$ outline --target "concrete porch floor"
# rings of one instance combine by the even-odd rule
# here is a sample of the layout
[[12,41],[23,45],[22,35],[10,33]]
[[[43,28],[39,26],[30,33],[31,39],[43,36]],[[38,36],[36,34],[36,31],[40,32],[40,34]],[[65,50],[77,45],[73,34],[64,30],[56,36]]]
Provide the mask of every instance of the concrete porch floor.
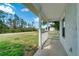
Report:
[[42,50],[38,50],[35,54],[34,56],[67,56],[67,54],[60,42],[61,41],[57,40],[48,39],[44,46]]
[[60,39],[55,37],[53,38],[52,39],[53,35],[50,39],[50,36],[49,38],[45,43],[42,50],[39,49],[34,55],[35,56],[67,56],[67,54],[59,40]]

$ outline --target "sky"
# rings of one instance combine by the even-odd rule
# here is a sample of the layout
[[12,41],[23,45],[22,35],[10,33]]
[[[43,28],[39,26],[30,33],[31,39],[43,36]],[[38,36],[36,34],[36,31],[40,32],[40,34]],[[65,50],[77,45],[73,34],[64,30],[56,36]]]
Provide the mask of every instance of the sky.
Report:
[[19,17],[26,21],[28,22],[26,23],[30,23],[34,22],[34,25],[37,29],[39,25],[39,20],[38,16],[35,15],[32,11],[27,8],[27,6],[22,5],[24,4],[18,3],[0,3],[0,10],[2,10],[7,13],[13,14],[14,15],[15,14]]

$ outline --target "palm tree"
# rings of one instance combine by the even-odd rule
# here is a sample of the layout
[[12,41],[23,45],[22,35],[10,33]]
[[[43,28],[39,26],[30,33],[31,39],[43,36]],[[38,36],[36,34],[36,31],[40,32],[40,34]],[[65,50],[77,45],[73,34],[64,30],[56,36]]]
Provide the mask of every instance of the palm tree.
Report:
[[[18,27],[19,23],[19,17],[15,14],[16,15],[11,15],[11,16],[8,20],[8,22],[7,22],[10,27],[11,28],[16,29]],[[13,19],[11,18],[14,17]]]
[[27,22],[22,19],[21,20],[21,26],[19,27],[24,28],[27,24]]
[[32,21],[32,27],[34,27],[34,21]]

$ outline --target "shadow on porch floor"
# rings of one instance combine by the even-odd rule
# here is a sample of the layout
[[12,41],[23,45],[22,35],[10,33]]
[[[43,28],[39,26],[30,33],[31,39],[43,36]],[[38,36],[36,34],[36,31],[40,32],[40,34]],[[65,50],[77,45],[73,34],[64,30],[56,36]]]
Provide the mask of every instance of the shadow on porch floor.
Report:
[[34,56],[67,56],[67,54],[59,40],[52,39],[48,39],[44,45],[42,50],[38,50],[35,54]]

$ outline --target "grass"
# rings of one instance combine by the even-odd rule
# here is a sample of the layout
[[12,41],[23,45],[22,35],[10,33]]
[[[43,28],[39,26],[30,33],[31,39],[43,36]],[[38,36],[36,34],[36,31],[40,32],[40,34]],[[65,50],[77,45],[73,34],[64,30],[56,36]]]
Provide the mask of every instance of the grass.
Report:
[[59,31],[55,30],[54,31],[50,31],[48,32],[49,34],[49,38],[53,39],[57,39],[58,41],[59,37]]
[[23,32],[19,33],[10,33],[4,34],[0,34],[0,56],[16,56],[29,55],[33,55],[37,49],[38,43],[38,36],[37,32]]

